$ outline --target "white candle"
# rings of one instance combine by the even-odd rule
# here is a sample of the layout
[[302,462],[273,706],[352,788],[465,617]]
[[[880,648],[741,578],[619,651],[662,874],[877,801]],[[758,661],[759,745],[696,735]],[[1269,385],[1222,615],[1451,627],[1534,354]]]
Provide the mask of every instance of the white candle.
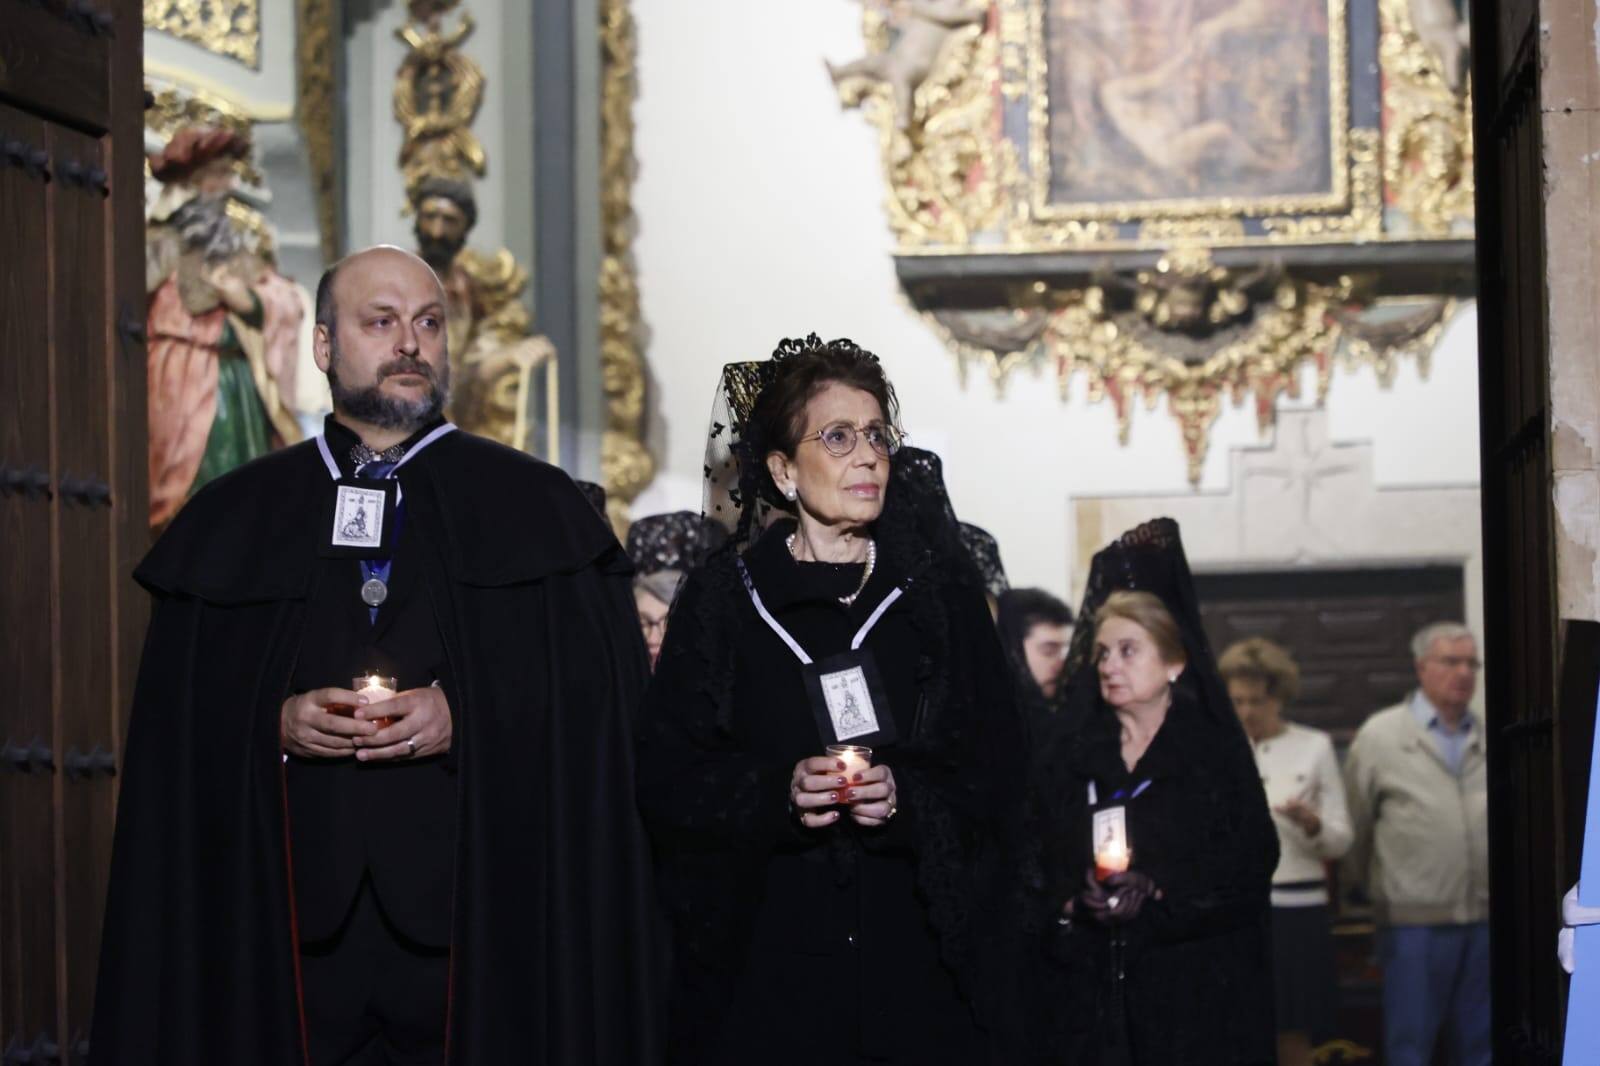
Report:
[[1096,875],[1098,879],[1104,879],[1117,873],[1125,872],[1129,867],[1131,860],[1131,852],[1121,841],[1111,840],[1102,843],[1095,853]]
[[[396,696],[398,681],[394,678],[373,673],[354,678],[352,684],[357,693],[367,699],[369,705],[386,701]],[[380,729],[390,725],[393,719],[388,717],[370,718]]]
[[844,765],[844,773],[848,780],[852,774],[864,771],[871,767],[872,749],[866,746],[843,744],[827,745],[826,754],[839,759]]
[[375,674],[355,678],[354,683],[359,695],[366,696],[370,704],[385,701],[393,697],[397,690],[397,683],[396,679]]

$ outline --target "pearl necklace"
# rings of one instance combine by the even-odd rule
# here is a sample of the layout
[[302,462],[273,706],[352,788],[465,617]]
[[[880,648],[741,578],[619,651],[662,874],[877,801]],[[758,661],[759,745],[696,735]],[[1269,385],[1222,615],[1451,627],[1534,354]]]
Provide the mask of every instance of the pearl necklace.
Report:
[[[854,603],[864,590],[874,571],[876,560],[876,547],[875,540],[869,540],[867,557],[860,583],[854,592],[837,598],[841,605],[848,607]],[[797,533],[791,533],[786,539],[786,546],[792,557],[799,561],[795,551]]]

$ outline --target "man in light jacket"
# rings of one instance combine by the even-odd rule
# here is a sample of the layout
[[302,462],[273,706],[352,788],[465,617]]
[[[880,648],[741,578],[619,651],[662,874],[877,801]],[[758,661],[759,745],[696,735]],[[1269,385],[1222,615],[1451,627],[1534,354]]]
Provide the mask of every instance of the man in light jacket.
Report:
[[1357,835],[1348,860],[1353,875],[1367,883],[1380,925],[1379,947],[1384,969],[1385,1063],[1389,1066],[1429,1066],[1435,1045],[1447,1026],[1458,1066],[1489,1066],[1491,1055],[1489,985],[1487,788],[1483,721],[1469,708],[1481,665],[1474,636],[1463,624],[1438,622],[1421,630],[1413,640],[1419,686],[1406,701],[1373,714],[1359,730],[1346,759],[1348,800]]

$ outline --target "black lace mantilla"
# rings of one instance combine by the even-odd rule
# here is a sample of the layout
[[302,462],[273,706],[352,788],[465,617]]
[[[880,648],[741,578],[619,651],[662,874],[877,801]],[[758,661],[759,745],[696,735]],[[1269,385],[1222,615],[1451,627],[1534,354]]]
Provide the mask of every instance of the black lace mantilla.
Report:
[[[1018,733],[1009,685],[996,644],[992,677],[973,677],[973,635],[953,633],[950,604],[963,595],[977,607],[969,612],[987,627],[989,619],[975,593],[987,583],[967,546],[944,485],[940,457],[922,449],[902,447],[892,459],[883,512],[873,530],[879,556],[907,578],[905,601],[923,645],[918,666],[922,703],[914,733],[905,739],[899,785],[915,818],[918,886],[940,937],[941,952],[960,981],[974,975],[977,878],[995,834],[985,815],[1001,807],[1015,785],[987,756],[983,767],[957,773],[961,753],[998,747],[1015,756]],[[700,682],[710,720],[686,723],[689,732],[711,745],[730,744],[737,636],[743,627],[760,625],[737,571],[737,557],[754,543],[776,515],[760,476],[766,444],[749,436],[749,419],[762,390],[781,373],[785,359],[824,344],[814,333],[803,340],[784,340],[768,361],[727,365],[716,395],[707,440],[704,517],[729,529],[728,541],[695,573],[669,628],[668,643],[689,642],[701,661]],[[679,929],[700,941],[680,947],[703,957],[733,950],[726,940],[737,936],[725,914],[704,922],[704,907],[693,899],[671,901]],[[759,807],[763,782],[751,780],[723,801],[733,807]],[[846,339],[828,342],[876,358]]]
[[1199,605],[1177,522],[1170,518],[1157,518],[1128,531],[1094,555],[1064,676],[1071,678],[1083,677],[1085,668],[1092,667],[1095,614],[1113,592],[1124,590],[1148,591],[1162,600],[1177,622],[1191,657],[1209,665],[1213,659],[1201,619]]
[[967,522],[960,522],[960,528],[962,539],[979,572],[989,595],[997,598],[1011,587],[1002,562],[998,543],[994,536],[982,528]]
[[692,511],[679,511],[642,517],[634,521],[628,530],[626,550],[638,573],[644,575],[670,570],[686,573],[701,566],[710,555],[727,541],[727,532],[720,524]]

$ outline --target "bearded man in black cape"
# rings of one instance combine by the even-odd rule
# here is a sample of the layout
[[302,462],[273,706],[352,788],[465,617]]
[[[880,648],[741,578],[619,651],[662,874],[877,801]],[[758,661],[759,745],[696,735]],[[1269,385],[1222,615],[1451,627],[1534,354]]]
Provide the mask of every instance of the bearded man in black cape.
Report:
[[[135,574],[155,599],[127,742],[92,1043],[96,1066],[119,1064],[547,1063],[644,1065],[657,1059],[657,979],[647,853],[633,801],[630,718],[648,671],[631,600],[628,562],[608,527],[562,471],[452,427],[440,417],[449,387],[444,293],[430,268],[411,253],[380,246],[338,263],[319,285],[315,355],[332,382],[335,407],[321,438],[269,455],[209,484],[187,504]],[[379,705],[354,688],[365,673],[393,676],[399,693]]]

